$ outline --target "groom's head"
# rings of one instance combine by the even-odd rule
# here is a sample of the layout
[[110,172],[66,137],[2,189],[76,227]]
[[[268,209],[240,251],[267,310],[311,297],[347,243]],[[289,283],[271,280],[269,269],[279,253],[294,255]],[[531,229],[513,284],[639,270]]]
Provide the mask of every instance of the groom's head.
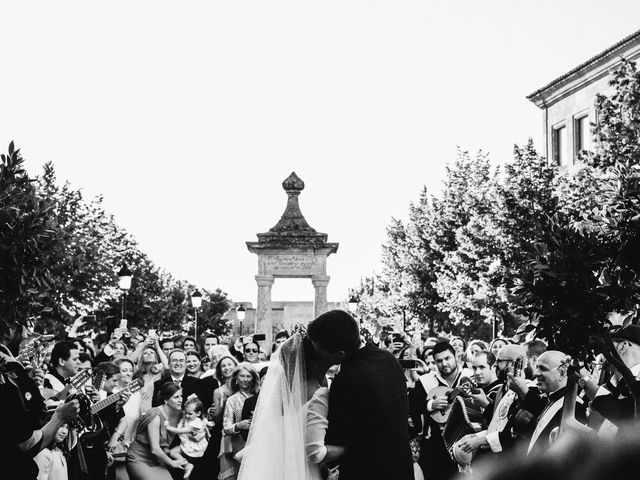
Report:
[[332,310],[321,315],[309,323],[307,329],[307,333],[313,344],[315,353],[321,358],[332,364],[337,364],[341,363],[353,353],[359,349],[360,345],[360,334],[358,325],[351,315],[342,310]]

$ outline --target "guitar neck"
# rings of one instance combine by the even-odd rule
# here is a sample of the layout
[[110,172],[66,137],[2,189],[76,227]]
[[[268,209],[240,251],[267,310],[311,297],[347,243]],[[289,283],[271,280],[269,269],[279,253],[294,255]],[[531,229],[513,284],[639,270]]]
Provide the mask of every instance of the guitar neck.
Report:
[[118,392],[120,393],[113,394],[100,401],[95,403],[91,405],[91,414],[95,414],[114,403],[118,401],[121,397],[122,392]]
[[[560,434],[564,433],[569,422],[575,421],[575,408],[577,399],[578,385],[577,381],[571,373],[572,372],[568,372],[568,377],[565,396],[564,399],[562,414],[560,426]],[[570,371],[574,367],[569,367]]]
[[52,397],[51,398],[56,401],[62,400],[66,398],[70,392],[72,388],[76,388],[71,384],[69,384],[64,387],[64,389],[57,393]]

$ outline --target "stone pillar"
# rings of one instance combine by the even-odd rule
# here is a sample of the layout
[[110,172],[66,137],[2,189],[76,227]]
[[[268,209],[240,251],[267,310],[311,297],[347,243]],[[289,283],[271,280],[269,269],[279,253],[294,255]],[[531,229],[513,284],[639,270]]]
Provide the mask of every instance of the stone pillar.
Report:
[[328,310],[327,301],[327,288],[330,278],[329,276],[313,276],[312,281],[315,291],[314,313],[315,317],[320,315]]
[[274,279],[273,275],[257,275],[255,277],[258,287],[256,319],[255,333],[265,334],[265,341],[262,345],[266,348],[270,348],[272,340],[271,298],[271,290],[274,283]]

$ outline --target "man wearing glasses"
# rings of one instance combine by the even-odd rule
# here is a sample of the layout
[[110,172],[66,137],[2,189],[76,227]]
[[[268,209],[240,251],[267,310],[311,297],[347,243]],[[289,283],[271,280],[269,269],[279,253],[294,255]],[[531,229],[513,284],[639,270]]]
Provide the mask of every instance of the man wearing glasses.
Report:
[[168,355],[169,371],[164,373],[161,379],[154,382],[154,390],[152,406],[159,406],[161,403],[157,396],[160,389],[166,382],[174,382],[182,388],[182,395],[185,400],[190,395],[196,392],[199,380],[198,378],[186,375],[186,356],[183,350],[175,349]]

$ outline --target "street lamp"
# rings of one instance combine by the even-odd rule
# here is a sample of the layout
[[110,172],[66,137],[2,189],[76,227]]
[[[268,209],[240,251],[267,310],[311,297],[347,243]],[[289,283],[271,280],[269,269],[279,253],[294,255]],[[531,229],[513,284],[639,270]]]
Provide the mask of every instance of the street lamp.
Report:
[[194,309],[195,319],[194,332],[194,336],[197,342],[197,334],[198,324],[197,313],[202,304],[202,295],[197,288],[191,295],[191,302]]
[[358,301],[356,297],[355,296],[351,296],[348,302],[348,308],[349,312],[353,315],[357,310],[358,305]]
[[246,313],[246,309],[241,304],[236,310],[237,316],[239,323],[239,335],[242,336],[243,326],[243,322],[245,318]]
[[[348,303],[348,309],[352,316],[355,318],[355,314],[357,310],[359,302],[357,297],[354,295],[352,295],[349,300]],[[362,327],[362,319],[358,317],[358,321],[359,323],[361,329]]]
[[119,288],[123,291],[122,300],[121,315],[121,319],[126,319],[126,297],[127,293],[131,287],[132,277],[133,275],[125,263],[123,263],[122,267],[117,274],[119,281]]

